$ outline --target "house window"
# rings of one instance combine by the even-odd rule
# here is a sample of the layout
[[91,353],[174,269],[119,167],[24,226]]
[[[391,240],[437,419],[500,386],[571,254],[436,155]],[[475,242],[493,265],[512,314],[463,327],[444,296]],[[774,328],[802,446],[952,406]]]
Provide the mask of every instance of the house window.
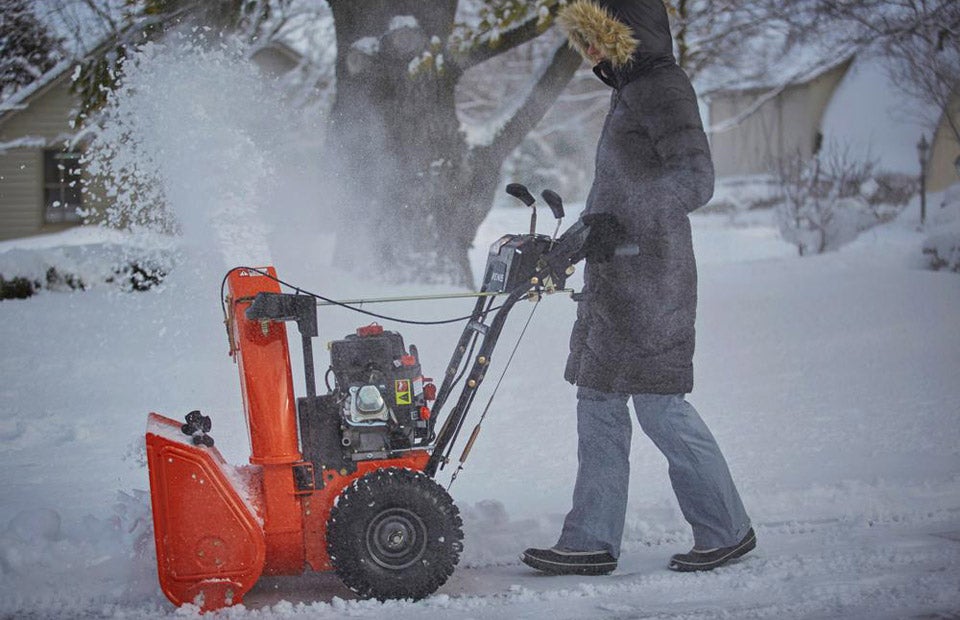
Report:
[[82,206],[81,181],[82,173],[80,163],[81,153],[59,150],[44,150],[44,223],[73,223],[80,222],[82,218],[79,213]]

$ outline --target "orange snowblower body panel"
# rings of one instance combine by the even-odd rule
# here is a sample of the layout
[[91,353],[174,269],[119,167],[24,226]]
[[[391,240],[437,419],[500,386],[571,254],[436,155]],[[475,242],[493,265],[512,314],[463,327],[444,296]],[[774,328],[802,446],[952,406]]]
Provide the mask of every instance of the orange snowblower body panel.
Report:
[[[262,574],[298,574],[309,568],[319,571],[332,569],[326,549],[326,525],[336,498],[353,480],[387,466],[423,471],[429,458],[429,451],[411,451],[398,458],[360,462],[352,473],[317,468],[313,489],[299,490],[294,472],[297,467],[313,472],[312,464],[303,462],[299,445],[296,410],[286,326],[280,322],[247,320],[245,312],[258,292],[280,292],[279,283],[253,270],[232,270],[227,279],[229,291],[227,326],[231,351],[239,367],[245,416],[249,431],[251,466],[240,467],[229,466],[215,448],[193,445],[190,437],[181,431],[181,423],[156,414],[149,414],[146,438],[159,573],[162,591],[175,604],[196,603],[204,612],[240,603]],[[259,270],[276,276],[272,266]]]
[[259,488],[256,470],[243,471],[226,463],[216,449],[191,445],[189,437],[180,431],[181,423],[152,413],[148,419],[146,440],[159,579],[164,594],[177,605],[192,603],[206,611],[241,602],[244,594],[255,584],[263,570],[266,554],[263,530],[254,508],[235,487],[238,483],[251,489]]

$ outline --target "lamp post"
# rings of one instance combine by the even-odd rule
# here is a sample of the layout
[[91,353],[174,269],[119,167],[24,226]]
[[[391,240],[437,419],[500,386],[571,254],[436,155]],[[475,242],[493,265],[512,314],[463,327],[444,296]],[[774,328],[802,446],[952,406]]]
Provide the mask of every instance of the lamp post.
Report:
[[920,140],[917,145],[920,167],[920,188],[921,208],[920,221],[921,227],[925,227],[926,209],[926,170],[930,148],[930,145],[926,138],[925,134],[922,134]]

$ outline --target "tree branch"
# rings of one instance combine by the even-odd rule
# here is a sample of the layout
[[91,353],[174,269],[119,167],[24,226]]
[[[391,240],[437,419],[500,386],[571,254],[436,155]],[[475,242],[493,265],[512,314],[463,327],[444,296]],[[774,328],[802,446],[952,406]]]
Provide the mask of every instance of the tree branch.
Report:
[[[487,39],[480,42],[468,52],[464,53],[454,52],[450,54],[454,59],[457,66],[463,71],[534,39],[543,32],[541,17],[535,14],[522,24],[501,34],[495,41]],[[560,5],[551,8],[551,16],[555,16]]]
[[84,4],[99,18],[107,23],[110,29],[111,34],[115,34],[120,30],[117,23],[111,16],[108,7],[102,7],[92,0],[84,0]]
[[474,152],[481,157],[490,157],[497,161],[502,161],[521,143],[526,134],[536,126],[566,86],[580,65],[582,60],[578,53],[563,43],[558,48],[522,104],[502,127],[489,145],[478,147]]

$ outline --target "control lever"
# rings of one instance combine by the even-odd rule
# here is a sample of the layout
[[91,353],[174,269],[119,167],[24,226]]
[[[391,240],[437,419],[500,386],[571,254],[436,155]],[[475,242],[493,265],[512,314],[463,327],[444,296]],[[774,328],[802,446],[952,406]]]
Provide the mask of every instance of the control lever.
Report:
[[510,195],[522,201],[526,206],[533,207],[535,200],[525,185],[518,183],[511,183],[506,186],[506,192]]
[[565,216],[562,198],[554,191],[547,189],[540,194],[547,203],[556,219],[561,219]]
[[553,237],[555,241],[557,238],[564,214],[564,210],[562,198],[556,193],[548,189],[542,191],[541,196],[548,205],[557,221],[557,225]]
[[511,183],[506,186],[506,192],[510,195],[522,201],[527,206],[532,208],[530,235],[536,234],[536,228],[537,216],[535,204],[536,200],[529,191],[527,187],[519,183]]

